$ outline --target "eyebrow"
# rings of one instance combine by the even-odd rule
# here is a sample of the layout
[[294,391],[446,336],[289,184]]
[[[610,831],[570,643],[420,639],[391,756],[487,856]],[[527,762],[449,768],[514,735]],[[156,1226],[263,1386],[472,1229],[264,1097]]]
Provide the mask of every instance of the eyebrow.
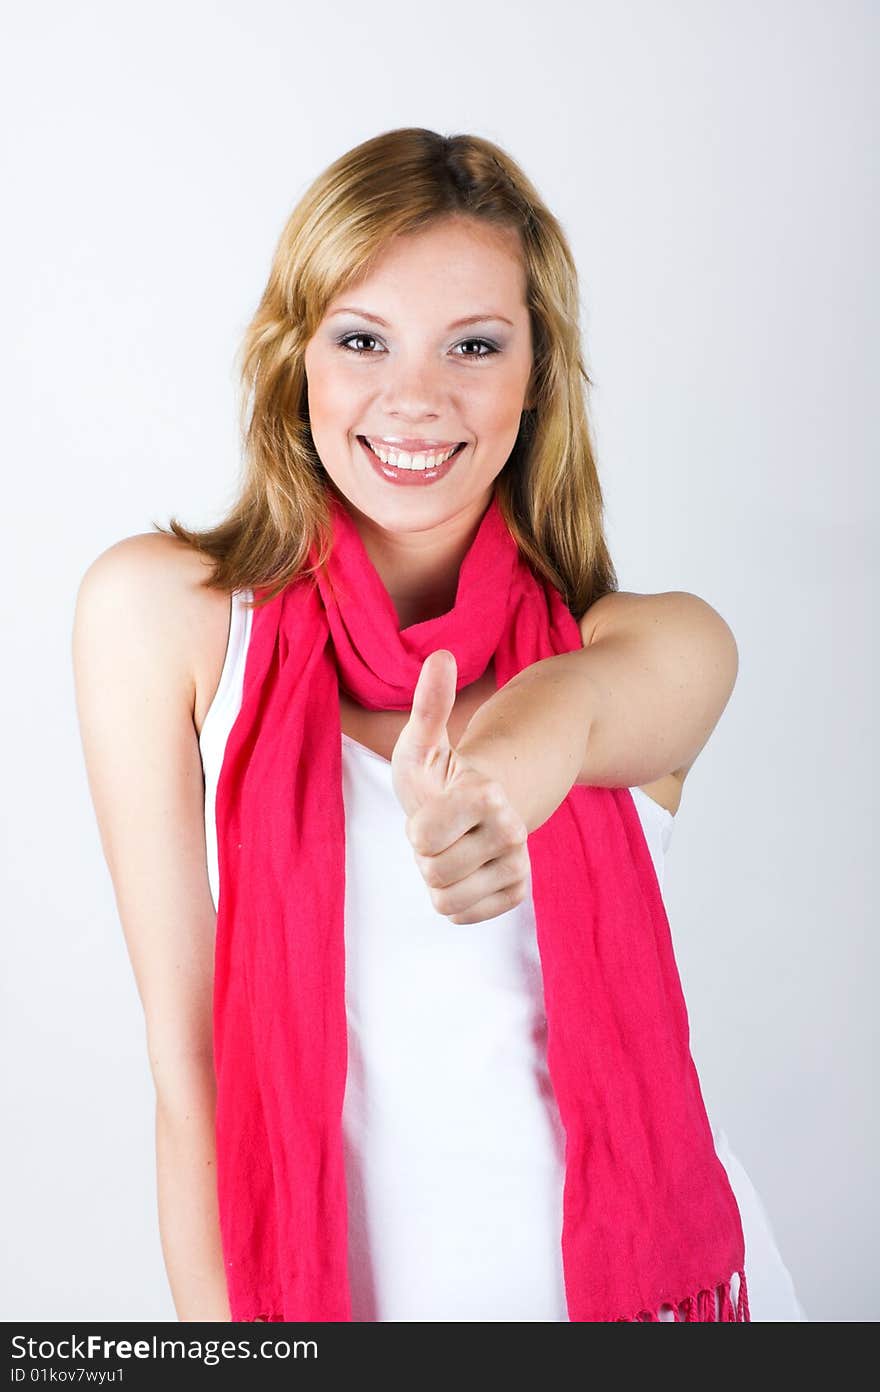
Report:
[[[448,325],[449,330],[478,323],[497,320],[514,327],[513,323],[504,316],[493,312],[487,312],[461,318]],[[387,328],[391,327],[383,318],[356,307],[341,307],[331,312],[330,318],[343,313],[354,314]]]

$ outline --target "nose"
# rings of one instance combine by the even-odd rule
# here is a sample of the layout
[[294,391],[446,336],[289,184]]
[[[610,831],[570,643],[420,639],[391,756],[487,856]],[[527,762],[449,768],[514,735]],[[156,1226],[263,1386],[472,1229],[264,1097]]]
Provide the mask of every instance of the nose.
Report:
[[425,356],[411,356],[398,358],[384,377],[381,404],[384,414],[390,419],[406,422],[428,421],[443,417],[447,413],[448,385],[443,380],[443,365],[431,361]]

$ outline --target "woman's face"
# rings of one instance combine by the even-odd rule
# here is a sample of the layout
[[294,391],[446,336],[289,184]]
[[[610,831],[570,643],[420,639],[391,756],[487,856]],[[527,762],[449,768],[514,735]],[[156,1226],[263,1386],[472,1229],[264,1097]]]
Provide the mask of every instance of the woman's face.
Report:
[[[305,352],[309,415],[314,446],[331,480],[358,512],[382,531],[397,533],[450,525],[455,532],[481,516],[491,496],[493,481],[504,466],[517,438],[532,366],[532,346],[525,277],[517,233],[461,217],[450,217],[423,230],[393,239],[366,278],[334,298]],[[440,458],[458,444],[464,446],[444,470]],[[386,466],[368,449],[367,439],[384,450]],[[427,471],[400,467],[423,462],[435,456]],[[406,449],[411,460],[389,453]]]

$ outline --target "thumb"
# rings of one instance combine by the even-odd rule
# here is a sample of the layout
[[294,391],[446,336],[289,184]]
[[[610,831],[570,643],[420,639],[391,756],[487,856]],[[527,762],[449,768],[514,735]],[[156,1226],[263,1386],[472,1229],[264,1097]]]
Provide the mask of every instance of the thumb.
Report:
[[411,715],[406,728],[406,741],[410,753],[418,758],[424,758],[432,747],[448,745],[447,724],[455,702],[457,678],[457,664],[454,654],[448,650],[439,649],[429,655],[423,663],[414,691]]

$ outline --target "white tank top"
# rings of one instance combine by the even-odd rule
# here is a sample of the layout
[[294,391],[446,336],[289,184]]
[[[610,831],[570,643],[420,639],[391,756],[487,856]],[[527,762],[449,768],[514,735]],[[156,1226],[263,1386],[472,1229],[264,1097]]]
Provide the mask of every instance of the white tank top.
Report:
[[[563,1221],[564,1133],[546,1066],[546,1022],[532,899],[481,924],[453,924],[434,909],[404,833],[404,814],[391,786],[391,762],[343,734],[343,798],[345,813],[345,1003],[348,1019],[348,1074],[342,1113],[348,1193],[349,1280],[353,1320],[568,1320],[561,1260]],[[234,593],[226,661],[199,740],[205,774],[205,829],[210,887],[217,904],[217,835],[213,804],[226,742],[239,708],[253,614],[240,602],[252,592]],[[634,799],[660,881],[674,816],[636,787]]]
[[[546,1064],[546,1021],[532,895],[515,909],[475,925],[454,925],[435,911],[403,830],[404,814],[391,785],[391,762],[341,733],[346,840],[345,940],[348,1071],[342,1115],[348,1202],[349,1277],[354,1321],[567,1321],[561,1253],[564,1134]],[[215,907],[218,899],[215,794],[227,739],[240,706],[252,614],[242,603],[250,589],[232,595],[230,634],[221,678],[199,738],[205,781],[205,826],[209,879]],[[660,883],[674,818],[637,787],[632,792]]]

